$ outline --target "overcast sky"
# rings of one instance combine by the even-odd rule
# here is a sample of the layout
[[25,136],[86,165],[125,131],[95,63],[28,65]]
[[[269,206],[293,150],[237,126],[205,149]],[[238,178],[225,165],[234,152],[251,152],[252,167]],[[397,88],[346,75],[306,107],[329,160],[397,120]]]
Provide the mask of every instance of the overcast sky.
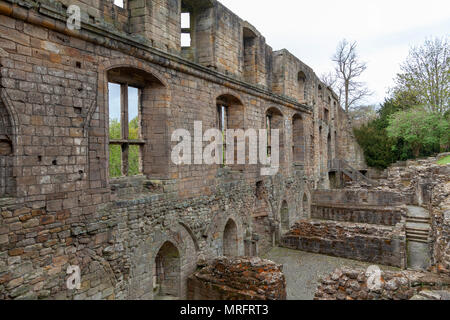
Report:
[[450,36],[450,0],[444,0],[339,0],[303,1],[295,0],[218,0],[243,19],[248,21],[260,31],[274,50],[285,48],[314,69],[317,75],[333,70],[331,58],[339,41],[344,38],[357,42],[360,55],[369,65],[363,79],[376,94],[367,102],[378,103],[383,101],[388,88],[392,86],[394,77],[399,70],[399,66],[407,57],[411,45],[421,45],[428,36]]

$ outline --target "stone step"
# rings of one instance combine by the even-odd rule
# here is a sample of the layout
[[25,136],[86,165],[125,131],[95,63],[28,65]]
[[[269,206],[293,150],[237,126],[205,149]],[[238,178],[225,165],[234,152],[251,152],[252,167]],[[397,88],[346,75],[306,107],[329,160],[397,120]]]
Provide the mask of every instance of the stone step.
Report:
[[411,217],[407,217],[406,220],[406,222],[413,223],[422,223],[431,224],[431,218],[427,218]]
[[427,238],[410,237],[407,237],[408,241],[412,242],[416,242],[428,244],[430,243],[430,240]]
[[406,232],[415,233],[425,234],[429,234],[430,233],[430,229],[424,229],[412,228],[406,227]]
[[427,232],[427,233],[422,232],[408,231],[407,229],[406,233],[407,237],[411,236],[414,237],[420,237],[427,238],[431,235]]

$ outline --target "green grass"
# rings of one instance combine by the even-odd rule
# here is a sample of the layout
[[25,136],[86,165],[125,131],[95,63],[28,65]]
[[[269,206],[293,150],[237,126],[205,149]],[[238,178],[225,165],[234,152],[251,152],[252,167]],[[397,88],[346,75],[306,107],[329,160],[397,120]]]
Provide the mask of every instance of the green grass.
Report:
[[447,156],[441,159],[437,162],[437,164],[442,165],[450,164],[450,155],[448,156]]

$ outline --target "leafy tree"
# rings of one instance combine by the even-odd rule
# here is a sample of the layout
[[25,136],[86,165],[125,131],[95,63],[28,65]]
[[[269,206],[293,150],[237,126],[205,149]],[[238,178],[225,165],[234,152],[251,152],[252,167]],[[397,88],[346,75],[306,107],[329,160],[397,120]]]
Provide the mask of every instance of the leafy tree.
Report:
[[449,112],[450,90],[450,46],[447,38],[427,39],[422,46],[411,48],[409,55],[405,62],[401,66],[401,71],[396,78],[396,84],[394,88],[394,95],[397,100],[412,100],[418,102],[416,105],[423,105],[427,111],[443,115]]
[[389,125],[387,129],[388,136],[392,138],[401,138],[411,146],[414,157],[419,157],[425,148],[428,152],[441,149],[443,152],[448,146],[450,135],[450,126],[449,119],[443,116],[438,113],[430,112],[424,107],[417,107],[398,112],[389,117]]
[[[122,151],[121,146],[117,145],[110,145],[109,151],[110,161],[110,177],[122,177]],[[139,146],[129,146],[128,155],[128,176],[140,175],[140,150]],[[110,121],[109,129],[109,133],[110,139],[116,140],[121,139],[121,124],[116,118]],[[135,140],[139,139],[139,121],[138,116],[129,122],[129,140]]]

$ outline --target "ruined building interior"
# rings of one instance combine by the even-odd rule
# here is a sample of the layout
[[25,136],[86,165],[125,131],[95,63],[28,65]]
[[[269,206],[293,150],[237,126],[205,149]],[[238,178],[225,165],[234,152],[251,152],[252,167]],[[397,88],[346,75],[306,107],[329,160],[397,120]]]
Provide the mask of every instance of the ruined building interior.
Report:
[[[221,257],[246,257],[251,271],[261,264],[268,270],[279,270],[277,266],[258,258],[278,246],[376,263],[404,269],[408,268],[408,245],[415,240],[430,247],[429,263],[444,273],[450,270],[448,241],[447,216],[430,225],[429,236],[407,228],[408,205],[431,209],[432,199],[430,183],[412,175],[409,191],[377,189],[353,135],[351,125],[334,92],[319,80],[313,70],[285,49],[274,51],[255,28],[215,0],[126,0],[117,5],[111,0],[0,0],[0,299],[138,299],[223,297],[204,283],[214,283],[215,266],[233,263]],[[194,133],[194,121],[202,121],[204,130],[221,126],[230,129],[280,129],[280,170],[275,176],[261,176],[261,165],[176,165],[171,161],[172,133],[180,127]],[[80,266],[81,288],[74,290],[67,289],[67,266]],[[70,29],[67,24],[70,5],[79,6],[81,15],[81,28]],[[265,298],[285,298],[284,287],[275,281]],[[119,175],[111,174],[113,149],[120,155]],[[120,128],[114,137],[110,131],[113,115],[117,116]],[[120,102],[111,98],[112,90],[120,93]],[[429,216],[424,219],[411,217],[413,222],[431,221]],[[225,297],[251,298],[253,294],[241,295]],[[206,266],[204,274],[196,273],[201,265]],[[137,121],[137,131],[133,132],[133,116]],[[442,230],[435,238],[434,230]]]

